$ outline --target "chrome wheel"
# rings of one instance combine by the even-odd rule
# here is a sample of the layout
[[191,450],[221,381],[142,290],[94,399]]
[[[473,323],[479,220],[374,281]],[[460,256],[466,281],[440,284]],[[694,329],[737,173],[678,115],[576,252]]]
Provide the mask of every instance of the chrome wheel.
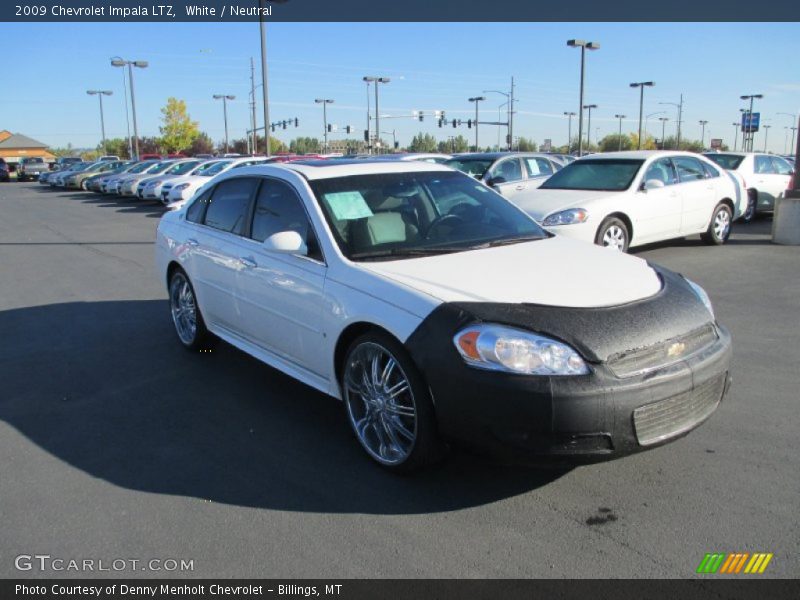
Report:
[[343,377],[343,393],[350,422],[361,444],[374,459],[385,465],[400,465],[408,459],[414,449],[417,438],[417,410],[410,382],[398,361],[386,348],[376,342],[364,342],[355,347],[348,356]]
[[713,231],[716,238],[720,240],[724,240],[727,239],[730,229],[731,221],[731,215],[725,208],[718,210],[715,216],[713,226]]
[[197,308],[193,290],[186,276],[178,271],[171,280],[169,297],[172,319],[181,342],[188,346],[194,343],[197,335]]
[[613,224],[606,229],[602,239],[602,245],[605,247],[611,247],[621,251],[625,251],[627,234],[620,226]]

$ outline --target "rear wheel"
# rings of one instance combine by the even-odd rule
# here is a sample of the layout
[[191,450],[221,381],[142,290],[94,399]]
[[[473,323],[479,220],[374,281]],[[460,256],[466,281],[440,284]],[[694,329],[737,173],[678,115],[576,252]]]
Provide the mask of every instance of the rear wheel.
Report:
[[595,243],[601,246],[613,248],[623,252],[627,252],[630,240],[627,226],[621,219],[614,217],[609,217],[601,224],[596,236]]
[[730,207],[725,204],[718,204],[712,215],[707,231],[700,236],[706,244],[715,245],[721,245],[727,242],[731,232],[732,213]]
[[747,191],[748,197],[748,202],[747,207],[744,213],[741,218],[741,222],[748,223],[752,222],[756,214],[757,194],[756,190],[751,190]]
[[427,386],[404,348],[388,334],[376,331],[364,334],[353,342],[347,352],[342,372],[341,387],[348,420],[359,442],[370,457],[386,469],[398,472],[407,472],[433,463],[441,454],[441,447],[436,430],[432,400]]

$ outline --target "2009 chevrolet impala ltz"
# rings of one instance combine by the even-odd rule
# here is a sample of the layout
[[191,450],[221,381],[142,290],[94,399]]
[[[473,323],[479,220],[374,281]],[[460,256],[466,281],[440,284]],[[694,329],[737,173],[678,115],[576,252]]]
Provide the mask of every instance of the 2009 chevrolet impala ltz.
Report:
[[372,459],[395,471],[423,466],[439,456],[443,441],[460,441],[536,460],[590,461],[613,458],[659,445],[689,432],[713,413],[730,385],[731,336],[715,320],[711,303],[702,288],[678,274],[625,254],[551,234],[497,193],[466,175],[436,164],[340,160],[256,166],[233,170],[207,183],[187,206],[166,215],[158,226],[156,258],[160,277],[167,287],[172,318],[180,343],[196,350],[218,337],[309,385],[342,400],[357,439]]

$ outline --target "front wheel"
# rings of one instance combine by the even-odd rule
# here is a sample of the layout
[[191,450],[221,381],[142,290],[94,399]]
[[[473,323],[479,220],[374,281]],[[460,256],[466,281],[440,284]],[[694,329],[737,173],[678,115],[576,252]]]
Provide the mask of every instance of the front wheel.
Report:
[[603,221],[597,233],[595,241],[596,244],[605,247],[610,247],[618,250],[622,252],[627,252],[630,240],[628,228],[624,222],[618,218],[610,217]]
[[706,244],[713,245],[721,245],[727,242],[731,232],[732,213],[730,208],[725,204],[718,204],[713,213],[707,231],[700,236]]
[[404,348],[388,334],[376,331],[364,334],[354,341],[348,349],[342,371],[341,386],[348,420],[359,442],[370,457],[385,468],[398,472],[407,472],[433,463],[441,455],[441,447],[436,430],[432,400],[427,386]]
[[198,306],[194,290],[186,275],[182,270],[178,269],[171,275],[169,287],[169,298],[172,320],[179,339],[183,346],[191,350],[199,350],[209,347],[213,339],[206,327]]

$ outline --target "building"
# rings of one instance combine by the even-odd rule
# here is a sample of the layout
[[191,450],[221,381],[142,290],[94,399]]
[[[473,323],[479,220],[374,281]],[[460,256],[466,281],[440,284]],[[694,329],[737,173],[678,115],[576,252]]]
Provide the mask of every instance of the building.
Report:
[[2,158],[13,167],[17,165],[21,158],[30,157],[41,157],[48,163],[54,162],[56,157],[47,150],[48,146],[31,138],[21,134],[13,134],[6,130],[0,130],[0,158]]

